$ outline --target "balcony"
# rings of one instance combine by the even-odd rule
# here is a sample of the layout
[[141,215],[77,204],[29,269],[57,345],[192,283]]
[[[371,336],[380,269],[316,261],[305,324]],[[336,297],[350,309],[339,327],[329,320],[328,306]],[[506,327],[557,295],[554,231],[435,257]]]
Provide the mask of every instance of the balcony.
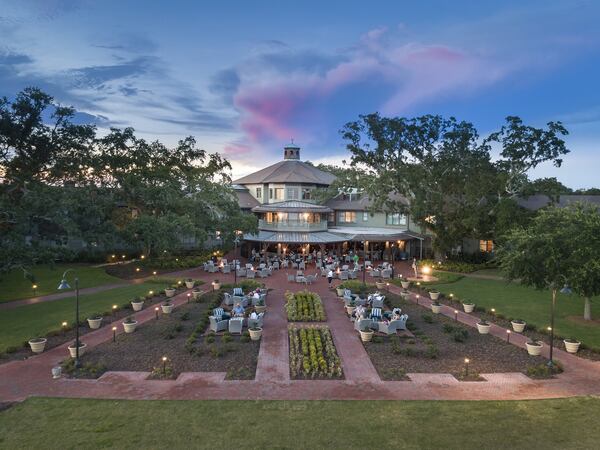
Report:
[[308,232],[327,231],[327,223],[326,221],[311,223],[298,220],[291,220],[275,222],[268,222],[261,219],[257,225],[260,230],[271,231]]

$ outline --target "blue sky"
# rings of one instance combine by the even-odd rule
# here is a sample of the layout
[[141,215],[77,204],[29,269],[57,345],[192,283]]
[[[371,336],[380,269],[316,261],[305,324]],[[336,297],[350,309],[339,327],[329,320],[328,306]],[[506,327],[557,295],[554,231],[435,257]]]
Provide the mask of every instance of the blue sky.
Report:
[[532,176],[555,176],[572,187],[600,186],[600,33],[600,2],[590,0],[474,2],[324,1],[281,2],[256,0],[251,2],[36,0],[0,0],[0,95],[11,96],[27,85],[39,86],[63,103],[73,105],[81,112],[80,119],[94,121],[101,128],[132,126],[143,137],[173,144],[185,135],[195,135],[201,148],[223,153],[232,161],[234,178],[281,159],[281,147],[293,137],[302,148],[302,158],[320,162],[338,162],[348,157],[338,129],[361,114],[377,111],[389,115],[442,114],[473,122],[484,135],[498,128],[506,115],[519,115],[528,123],[539,127],[551,120],[562,120],[570,131],[567,142],[571,151],[560,170],[549,165],[538,168]]

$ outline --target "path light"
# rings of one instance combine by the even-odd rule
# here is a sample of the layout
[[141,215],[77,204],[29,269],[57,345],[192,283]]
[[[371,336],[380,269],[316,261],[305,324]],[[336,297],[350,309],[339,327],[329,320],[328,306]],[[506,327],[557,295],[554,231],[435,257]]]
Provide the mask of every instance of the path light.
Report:
[[469,375],[469,366],[470,360],[469,358],[465,358],[464,360],[465,366],[465,376],[468,377]]
[[122,259],[125,259],[126,257],[126,255],[122,255]]
[[67,332],[66,331],[68,324],[66,321],[63,321],[61,325],[63,333],[63,334]]
[[152,272],[155,277],[157,275],[157,271],[154,271]]
[[420,295],[418,294],[417,293],[416,298],[417,306],[419,303]]
[[454,310],[454,318],[456,322],[457,320],[458,314],[458,310]]
[[494,309],[496,308],[491,308],[491,310],[490,310],[492,315],[495,315],[496,310]]
[[191,295],[191,293],[187,293],[187,303],[189,303]]
[[150,294],[152,296],[154,293],[153,289],[152,291],[151,289],[149,292],[149,296]]
[[182,284],[182,281],[180,280],[178,280],[177,284],[180,285]]
[[510,342],[510,338],[511,330],[506,329],[508,330],[506,330],[507,336],[507,342]]
[[432,268],[428,266],[424,266],[422,270],[422,273],[426,275],[427,275],[431,274]]
[[140,259],[141,257],[141,259],[145,259],[145,255],[141,255]]
[[387,291],[389,292],[390,284],[388,281],[386,284]]
[[140,268],[138,267],[136,267],[135,271],[138,272],[140,272]]
[[112,312],[113,316],[114,316],[117,310],[118,306],[116,304],[112,306]]
[[38,287],[38,286],[37,284],[33,284],[32,287],[32,288],[34,292],[35,295],[35,292]]
[[159,307],[155,307],[155,317],[157,321],[159,317]]
[[167,357],[165,356],[162,357],[163,372],[163,376],[166,376],[166,367]]
[[452,293],[450,293],[449,296],[451,300],[453,300],[454,294]]
[[111,256],[112,259],[116,258],[116,255],[114,254],[112,255]]
[[112,327],[113,335],[113,342],[116,342],[116,335],[117,327],[115,326]]

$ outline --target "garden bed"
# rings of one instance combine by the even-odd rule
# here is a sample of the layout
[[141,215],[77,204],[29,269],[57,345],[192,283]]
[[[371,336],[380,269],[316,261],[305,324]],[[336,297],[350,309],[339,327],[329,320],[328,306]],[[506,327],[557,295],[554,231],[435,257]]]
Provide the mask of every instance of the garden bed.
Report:
[[340,359],[337,353],[330,330],[325,326],[318,326],[298,327],[291,324],[288,328],[290,356],[290,375],[292,379],[339,379],[343,378],[343,373]]
[[227,372],[227,379],[254,379],[260,343],[251,341],[247,334],[240,336],[233,336],[226,333],[221,335],[205,334],[207,313],[216,305],[220,304],[222,292],[212,292],[201,297],[200,301],[182,305],[169,314],[162,314],[158,320],[153,320],[139,325],[134,333],[117,335],[116,342],[108,341],[92,349],[81,358],[84,368],[78,377],[96,377],[107,371],[143,371],[154,372],[154,378],[163,378],[162,356],[167,356],[165,378],[175,378],[182,372]]
[[399,307],[410,317],[407,326],[415,337],[379,336],[374,337],[372,342],[364,343],[365,348],[382,379],[387,380],[406,379],[406,373],[449,373],[460,379],[465,379],[465,358],[469,358],[469,380],[476,377],[480,373],[521,372],[527,374],[529,368],[546,362],[546,358],[529,356],[526,351],[491,335],[480,335],[476,329],[467,326],[441,315],[436,315],[424,308],[393,294],[388,294],[386,302],[393,307]]
[[320,297],[315,293],[305,290],[293,293],[287,291],[285,294],[286,301],[285,308],[287,315],[288,321],[293,322],[297,321],[302,322],[319,322],[326,321],[326,314]]

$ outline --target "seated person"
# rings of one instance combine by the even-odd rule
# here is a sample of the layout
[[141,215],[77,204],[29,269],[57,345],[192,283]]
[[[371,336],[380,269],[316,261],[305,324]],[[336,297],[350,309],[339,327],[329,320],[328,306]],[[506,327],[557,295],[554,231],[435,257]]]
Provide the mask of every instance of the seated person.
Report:
[[364,306],[360,305],[357,305],[355,309],[355,315],[356,317],[360,317],[366,313],[366,309]]
[[253,294],[252,297],[253,299],[258,300],[260,297],[260,290],[258,289],[256,289]]
[[245,312],[244,308],[240,303],[236,303],[236,304],[233,309],[233,313],[234,317],[243,317]]
[[399,308],[395,308],[392,313],[392,320],[399,320],[401,317],[401,311]]

